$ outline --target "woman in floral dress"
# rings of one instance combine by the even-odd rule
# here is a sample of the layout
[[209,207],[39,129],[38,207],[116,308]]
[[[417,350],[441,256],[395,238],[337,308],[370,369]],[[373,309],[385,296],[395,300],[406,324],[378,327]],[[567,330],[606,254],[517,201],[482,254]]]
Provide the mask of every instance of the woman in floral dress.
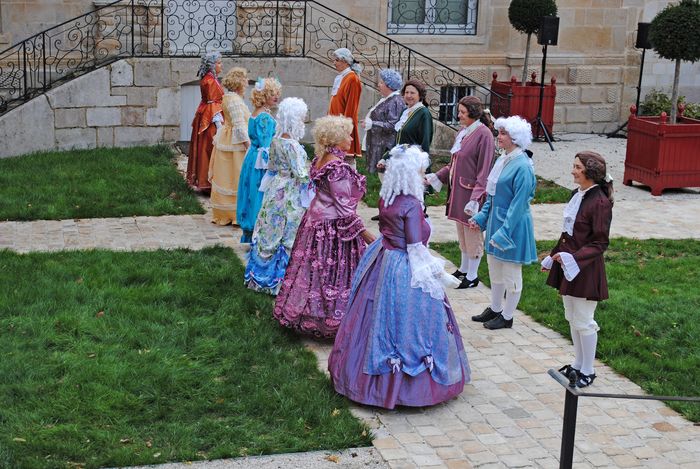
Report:
[[307,167],[307,155],[299,140],[305,133],[304,119],[307,113],[307,105],[300,98],[287,98],[280,104],[277,116],[278,128],[276,137],[272,140],[267,167],[267,172],[259,187],[264,193],[261,209],[258,214],[245,273],[245,284],[251,289],[277,295],[288,265],[291,251],[300,222],[312,197],[309,190],[309,177]]

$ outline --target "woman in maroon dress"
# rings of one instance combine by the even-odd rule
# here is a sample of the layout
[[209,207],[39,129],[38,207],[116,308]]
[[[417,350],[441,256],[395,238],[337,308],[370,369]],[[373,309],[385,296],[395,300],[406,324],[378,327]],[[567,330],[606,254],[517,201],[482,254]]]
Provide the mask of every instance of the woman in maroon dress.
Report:
[[579,188],[573,191],[572,197],[564,210],[564,219],[561,237],[549,256],[542,261],[542,269],[549,272],[547,284],[558,289],[562,296],[566,318],[569,322],[574,350],[574,362],[561,368],[562,373],[575,381],[577,387],[585,387],[591,384],[596,377],[593,365],[596,350],[598,325],[594,319],[594,314],[598,301],[609,298],[603,255],[609,244],[609,233],[612,216],[613,194],[612,180],[607,174],[606,163],[602,156],[591,151],[577,153],[574,162],[572,174]]

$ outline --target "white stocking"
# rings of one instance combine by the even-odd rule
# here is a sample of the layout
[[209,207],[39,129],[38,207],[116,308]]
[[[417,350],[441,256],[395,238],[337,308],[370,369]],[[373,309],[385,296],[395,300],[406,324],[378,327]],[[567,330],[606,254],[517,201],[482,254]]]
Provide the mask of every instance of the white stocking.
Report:
[[595,357],[597,342],[597,332],[585,335],[581,335],[582,360],[581,371],[584,374],[589,375],[594,373],[593,364]]
[[516,292],[508,291],[506,295],[505,301],[505,305],[503,311],[503,318],[507,320],[512,319],[515,311],[519,302],[521,295],[521,291]]
[[574,350],[574,360],[570,367],[581,370],[583,355],[581,341],[581,337],[579,331],[570,324],[570,329]]
[[461,264],[458,270],[462,273],[467,273],[469,270],[469,264],[470,260],[468,255],[467,253],[462,251],[461,254]]
[[501,283],[491,283],[491,309],[495,312],[502,312],[503,306],[502,307],[505,291],[505,284]]
[[[466,278],[471,281],[478,277],[478,269],[482,256],[475,257],[477,258],[472,257],[468,259],[468,269],[466,272]],[[464,256],[464,253],[461,254]]]

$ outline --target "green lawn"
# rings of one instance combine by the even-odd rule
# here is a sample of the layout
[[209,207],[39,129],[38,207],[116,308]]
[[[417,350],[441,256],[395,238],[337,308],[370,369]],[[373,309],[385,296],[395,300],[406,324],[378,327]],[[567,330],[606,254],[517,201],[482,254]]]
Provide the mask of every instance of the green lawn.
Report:
[[0,462],[0,467],[29,469],[46,468],[123,466],[370,445],[368,430],[348,412],[346,400],[335,393],[328,379],[318,370],[315,356],[301,345],[295,335],[280,327],[271,317],[272,298],[243,288],[243,267],[231,249],[211,248],[195,252],[184,250],[129,253],[86,251],[21,255],[0,250]]
[[[601,327],[597,357],[639,385],[650,394],[661,395],[700,396],[700,324],[698,312],[700,308],[700,289],[697,282],[700,277],[700,242],[691,240],[636,240],[620,238],[612,240],[606,255],[606,267],[611,299],[599,303],[595,318]],[[542,324],[570,338],[568,322],[564,318],[562,303],[557,291],[545,284],[546,274],[539,271],[539,264],[523,268],[524,288],[519,308]],[[459,263],[460,254],[457,243],[431,243],[431,247],[455,263]],[[700,422],[700,404],[668,403],[693,422]],[[537,242],[540,259],[548,254],[555,242]],[[481,262],[479,277],[489,283],[486,262]]]
[[0,159],[0,220],[23,220],[90,218],[98,217],[151,216],[174,214],[204,213],[194,194],[188,187],[174,165],[172,153],[166,146],[117,148],[37,153],[14,158]]

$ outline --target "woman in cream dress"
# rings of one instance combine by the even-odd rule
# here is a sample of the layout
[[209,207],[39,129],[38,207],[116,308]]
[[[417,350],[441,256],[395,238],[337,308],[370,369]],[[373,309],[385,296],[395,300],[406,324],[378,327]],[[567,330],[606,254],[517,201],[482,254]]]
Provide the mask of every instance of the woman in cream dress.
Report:
[[228,89],[223,98],[224,125],[218,130],[214,140],[214,149],[211,157],[209,169],[209,180],[212,186],[211,193],[211,203],[213,215],[212,222],[221,225],[236,224],[236,213],[238,185],[242,164],[246,153],[251,144],[248,135],[248,120],[250,116],[250,112],[242,98],[247,82],[247,71],[242,68],[235,67],[228,72],[221,83]]

